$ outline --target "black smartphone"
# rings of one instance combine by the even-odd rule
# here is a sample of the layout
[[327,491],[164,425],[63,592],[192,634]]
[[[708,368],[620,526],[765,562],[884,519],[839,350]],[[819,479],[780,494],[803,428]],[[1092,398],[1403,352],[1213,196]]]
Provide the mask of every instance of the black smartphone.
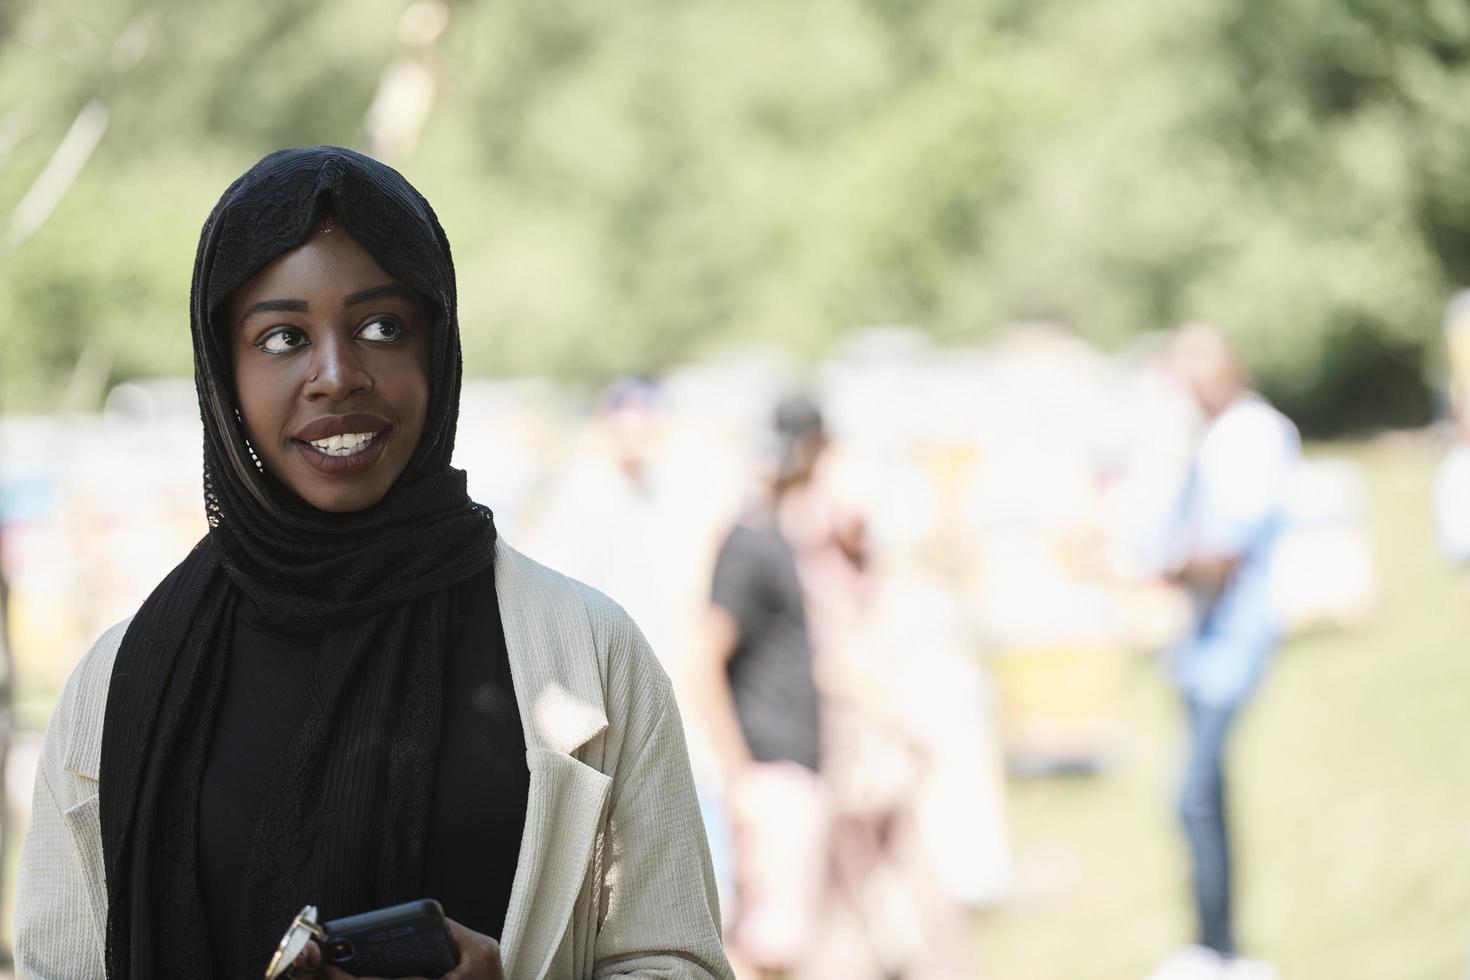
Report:
[[452,970],[458,964],[458,954],[439,903],[431,899],[422,899],[322,923],[325,937],[321,944],[325,960],[352,975],[388,978],[417,977],[438,978]]

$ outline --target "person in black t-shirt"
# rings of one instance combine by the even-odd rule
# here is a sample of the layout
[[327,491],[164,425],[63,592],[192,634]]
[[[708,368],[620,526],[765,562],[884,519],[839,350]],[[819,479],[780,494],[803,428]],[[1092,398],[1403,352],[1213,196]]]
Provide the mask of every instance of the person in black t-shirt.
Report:
[[727,948],[752,971],[783,971],[796,966],[813,930],[826,867],[827,814],[817,774],[821,756],[819,706],[813,671],[812,645],[795,556],[779,525],[784,494],[808,481],[826,444],[820,411],[806,398],[791,398],[776,408],[775,425],[777,452],[769,487],[763,498],[725,538],[716,560],[702,648],[696,658],[696,695],[722,770],[722,795],[735,832],[735,904],[728,918]]

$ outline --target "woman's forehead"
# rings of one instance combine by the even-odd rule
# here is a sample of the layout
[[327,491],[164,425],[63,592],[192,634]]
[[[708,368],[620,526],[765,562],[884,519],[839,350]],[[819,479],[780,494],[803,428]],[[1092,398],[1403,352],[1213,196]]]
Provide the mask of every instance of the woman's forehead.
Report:
[[235,296],[261,288],[291,287],[300,289],[325,290],[336,288],[349,291],[359,288],[363,282],[371,280],[375,284],[403,284],[383,268],[367,249],[352,236],[328,224],[317,228],[304,242],[276,256],[237,290]]
[[211,223],[219,230],[202,267],[208,308],[219,309],[233,292],[268,265],[317,234],[350,235],[385,271],[429,297],[435,306],[446,307],[453,303],[453,267],[436,220],[426,201],[396,172],[357,155],[324,152],[287,154],[285,165],[254,167],[225,197]]
[[[429,319],[436,320],[442,307],[413,282],[406,282],[386,269],[371,251],[331,211],[318,217],[304,241],[290,246],[267,261],[218,305],[214,320],[227,319],[231,327],[239,328],[242,317],[253,304],[278,301],[277,305],[309,302],[312,297],[324,302],[343,302],[355,294],[371,291],[374,299],[399,300],[414,304]],[[398,287],[398,294],[381,292],[389,287]]]

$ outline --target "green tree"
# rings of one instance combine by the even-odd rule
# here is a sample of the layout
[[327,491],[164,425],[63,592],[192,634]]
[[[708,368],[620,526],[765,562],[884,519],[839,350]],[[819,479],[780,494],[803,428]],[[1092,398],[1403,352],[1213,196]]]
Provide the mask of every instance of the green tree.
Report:
[[[1442,298],[1470,277],[1470,144],[1461,107],[1470,91],[1470,13],[1455,2],[1165,0],[984,0],[756,2],[496,4],[457,0],[431,53],[434,105],[414,152],[396,161],[442,210],[461,275],[467,360],[473,373],[551,372],[576,380],[671,364],[726,342],[759,338],[818,355],[855,326],[907,322],[959,343],[980,340],[1016,317],[1056,317],[1104,346],[1193,317],[1213,319],[1239,339],[1265,387],[1313,431],[1422,422],[1430,415]],[[397,27],[408,0],[262,0],[245,8],[211,4],[15,0],[0,13],[0,223],[15,211],[85,105],[105,105],[109,123],[95,151],[43,226],[0,261],[4,400],[40,404],[89,348],[120,377],[188,370],[183,328],[194,234],[221,187],[260,154],[283,144],[367,141],[364,119],[387,70],[405,51]]]

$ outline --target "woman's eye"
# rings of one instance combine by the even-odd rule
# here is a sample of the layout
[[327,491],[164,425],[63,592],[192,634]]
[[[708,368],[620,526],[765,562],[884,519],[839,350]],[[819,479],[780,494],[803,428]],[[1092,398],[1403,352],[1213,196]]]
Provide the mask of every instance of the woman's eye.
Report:
[[268,353],[287,353],[305,344],[306,340],[304,335],[299,329],[292,327],[280,327],[270,332],[259,342],[258,347]]
[[375,342],[393,342],[402,338],[404,331],[402,325],[395,320],[386,318],[370,321],[359,330],[359,335],[362,339]]

